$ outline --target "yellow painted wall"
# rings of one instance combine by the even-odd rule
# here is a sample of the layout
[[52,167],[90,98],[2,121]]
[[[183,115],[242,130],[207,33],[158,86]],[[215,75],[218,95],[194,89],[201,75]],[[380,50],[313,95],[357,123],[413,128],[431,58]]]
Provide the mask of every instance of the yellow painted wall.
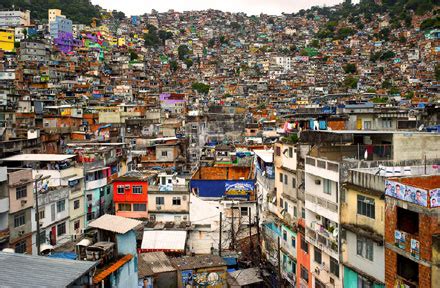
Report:
[[15,39],[14,32],[12,31],[0,31],[0,50],[10,52],[14,50],[14,43]]
[[[384,213],[385,206],[385,202],[378,197],[368,194],[363,193],[352,189],[347,189],[346,194],[346,203],[341,204],[341,222],[354,224],[362,226],[367,226],[373,229],[377,233],[384,236],[384,225],[385,211]],[[362,215],[357,215],[357,195],[359,194],[371,198],[375,199],[375,219]]]

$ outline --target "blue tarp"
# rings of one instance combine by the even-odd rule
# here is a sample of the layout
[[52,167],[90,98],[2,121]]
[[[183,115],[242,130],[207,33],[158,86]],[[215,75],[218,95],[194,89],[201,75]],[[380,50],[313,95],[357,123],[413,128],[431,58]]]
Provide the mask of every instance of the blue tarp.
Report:
[[233,266],[237,265],[237,258],[233,257],[223,257],[223,260],[226,262],[227,266]]
[[56,252],[49,255],[48,256],[48,257],[53,258],[58,258],[65,259],[76,260],[77,258],[77,257],[76,253],[72,252]]

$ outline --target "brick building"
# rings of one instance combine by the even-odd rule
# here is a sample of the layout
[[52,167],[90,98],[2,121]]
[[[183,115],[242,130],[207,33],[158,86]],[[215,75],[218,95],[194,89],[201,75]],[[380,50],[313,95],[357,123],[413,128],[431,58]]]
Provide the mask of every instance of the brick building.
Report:
[[439,270],[440,258],[439,250],[440,242],[440,227],[437,213],[440,182],[440,176],[425,176],[423,177],[410,177],[397,179],[393,178],[385,181],[386,187],[385,192],[386,196],[385,217],[386,221],[385,230],[385,277],[386,287],[436,287],[440,276]]

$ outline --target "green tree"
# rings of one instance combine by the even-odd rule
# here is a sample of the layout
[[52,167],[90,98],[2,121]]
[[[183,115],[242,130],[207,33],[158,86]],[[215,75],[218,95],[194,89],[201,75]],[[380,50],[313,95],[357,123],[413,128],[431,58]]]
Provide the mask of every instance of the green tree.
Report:
[[355,89],[357,86],[359,79],[357,77],[349,76],[344,79],[344,86],[347,88]]
[[179,60],[183,61],[187,56],[189,53],[190,55],[190,50],[187,45],[180,45],[178,48],[178,56]]
[[350,74],[354,74],[358,71],[357,70],[356,64],[351,63],[347,63],[347,64],[343,66],[343,68],[345,72],[345,73]]
[[130,61],[133,61],[138,59],[138,55],[135,51],[131,50],[130,53]]
[[196,91],[201,94],[208,94],[210,89],[210,85],[204,84],[205,83],[196,82],[192,84],[192,89]]
[[172,72],[176,72],[178,68],[178,64],[177,61],[173,60],[172,60],[168,63],[170,64],[170,68]]

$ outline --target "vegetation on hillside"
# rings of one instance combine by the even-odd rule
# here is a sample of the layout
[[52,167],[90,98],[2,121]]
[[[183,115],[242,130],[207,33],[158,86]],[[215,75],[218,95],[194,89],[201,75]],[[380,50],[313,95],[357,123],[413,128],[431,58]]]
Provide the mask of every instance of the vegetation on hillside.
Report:
[[48,9],[61,9],[63,14],[64,15],[75,23],[89,24],[93,18],[100,18],[100,7],[92,4],[90,0],[0,0],[0,9],[10,9],[14,4],[14,8],[18,8],[31,11],[31,19],[36,20],[42,23],[47,23],[48,13]]

